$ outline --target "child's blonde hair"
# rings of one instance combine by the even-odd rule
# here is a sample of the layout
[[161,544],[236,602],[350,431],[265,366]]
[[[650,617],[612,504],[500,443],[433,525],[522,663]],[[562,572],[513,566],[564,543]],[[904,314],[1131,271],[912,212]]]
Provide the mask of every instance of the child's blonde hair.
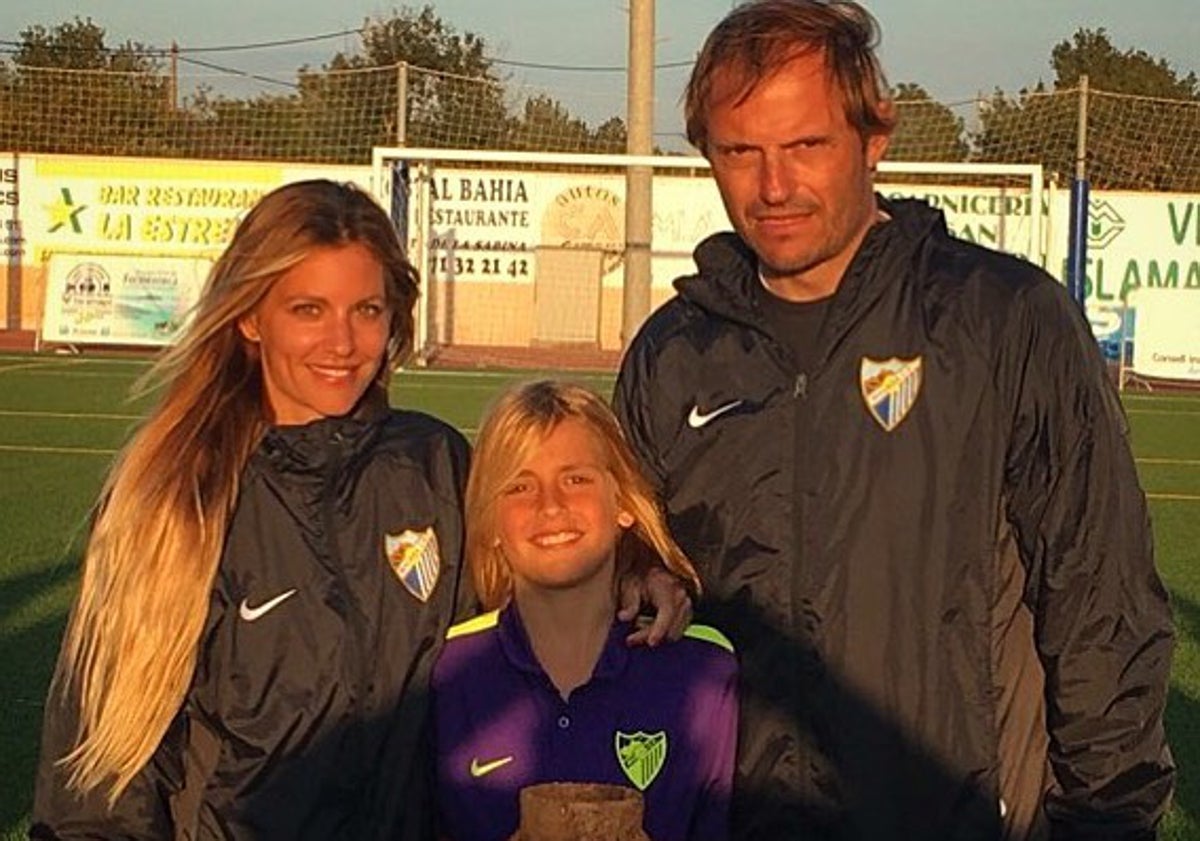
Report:
[[487,415],[477,438],[466,494],[466,556],[478,596],[485,610],[503,607],[512,596],[513,584],[509,566],[497,541],[496,504],[501,491],[550,432],[564,420],[574,418],[584,423],[600,443],[608,470],[614,479],[618,507],[635,518],[618,550],[618,569],[628,566],[639,551],[649,551],[658,557],[665,568],[699,590],[699,579],[689,559],[671,537],[653,489],[643,475],[613,413],[603,399],[585,388],[557,381],[538,381],[509,390],[499,398]]

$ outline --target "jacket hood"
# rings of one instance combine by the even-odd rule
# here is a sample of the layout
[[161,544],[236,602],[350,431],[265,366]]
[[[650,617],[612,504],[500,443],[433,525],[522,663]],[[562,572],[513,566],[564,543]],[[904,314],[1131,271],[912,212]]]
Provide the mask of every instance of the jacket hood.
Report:
[[256,454],[265,457],[274,469],[299,474],[322,474],[330,465],[365,452],[377,437],[381,425],[389,413],[386,393],[380,385],[372,385],[352,412],[347,416],[322,418],[300,426],[276,426],[268,428]]
[[[890,217],[888,221],[873,225],[868,231],[835,292],[835,301],[828,329],[832,331],[853,322],[857,314],[870,306],[893,278],[890,268],[909,255],[933,232],[947,232],[943,214],[922,201],[909,199],[890,201],[877,195],[878,208]],[[752,285],[759,283],[757,256],[738,234],[723,232],[711,236],[700,243],[693,253],[699,273],[677,280],[675,286],[682,298],[716,315],[762,329],[764,319],[757,305]]]

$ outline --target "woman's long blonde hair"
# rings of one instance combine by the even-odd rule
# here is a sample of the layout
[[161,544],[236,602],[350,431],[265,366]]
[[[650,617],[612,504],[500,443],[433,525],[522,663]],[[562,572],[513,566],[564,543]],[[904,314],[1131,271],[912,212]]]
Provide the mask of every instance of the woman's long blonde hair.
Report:
[[496,505],[502,490],[532,453],[560,422],[571,418],[581,420],[600,444],[616,488],[618,507],[632,515],[635,521],[622,540],[618,555],[618,569],[627,569],[636,556],[653,556],[675,575],[688,581],[698,593],[700,582],[691,562],[671,537],[655,493],[639,467],[613,413],[603,399],[587,389],[562,382],[540,381],[513,388],[501,396],[488,413],[477,437],[465,497],[467,561],[478,596],[484,609],[502,608],[512,597],[513,583],[510,568],[497,541]]
[[78,729],[72,750],[62,760],[70,787],[82,793],[100,788],[112,804],[149,760],[183,702],[193,674],[229,520],[237,500],[240,474],[268,424],[257,352],[239,333],[238,320],[252,311],[276,280],[314,249],[356,243],[367,246],[383,266],[391,323],[386,358],[381,361],[376,387],[385,387],[391,369],[411,348],[417,280],[386,214],[369,196],[352,186],[322,180],[293,183],[266,194],[245,218],[211,272],[192,321],[179,343],[164,353],[139,387],[161,389],[158,403],[115,460],[96,507],[84,560],[80,591],[70,617],[51,694],[78,709]]

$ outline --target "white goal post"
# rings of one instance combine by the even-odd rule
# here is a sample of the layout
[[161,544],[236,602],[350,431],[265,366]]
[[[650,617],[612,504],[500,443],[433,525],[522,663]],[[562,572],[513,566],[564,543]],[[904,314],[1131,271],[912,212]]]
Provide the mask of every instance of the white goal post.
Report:
[[[621,340],[626,170],[632,166],[652,169],[653,211],[651,304],[656,307],[673,294],[672,279],[693,272],[692,250],[705,236],[730,227],[706,160],[693,156],[638,156],[379,147],[373,150],[372,188],[397,225],[424,286],[417,316],[416,352],[420,361],[439,364],[612,368],[619,359]],[[877,187],[887,197],[917,196],[944,210],[951,229],[959,236],[1017,254],[1041,265],[1046,255],[1044,182],[1041,166],[1027,165],[882,162]]]

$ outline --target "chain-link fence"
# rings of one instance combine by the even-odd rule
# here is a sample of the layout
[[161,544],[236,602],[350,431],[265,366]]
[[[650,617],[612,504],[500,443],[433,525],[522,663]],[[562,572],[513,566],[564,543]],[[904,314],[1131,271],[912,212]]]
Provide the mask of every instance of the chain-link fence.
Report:
[[[349,70],[302,70],[294,83],[239,96],[159,70],[135,73],[68,70],[12,65],[0,68],[0,151],[367,164],[374,146],[499,150],[619,153],[625,150],[625,126],[617,116],[594,126],[572,115],[556,98],[506,85],[493,78],[470,78],[403,65]],[[899,101],[901,121],[887,158],[898,161],[1041,163],[1049,172],[1067,176],[1074,172],[1082,110],[1087,128],[1086,164],[1096,188],[1184,192],[1200,191],[1200,102],[1160,99],[1069,89],[943,103],[927,99]]]

